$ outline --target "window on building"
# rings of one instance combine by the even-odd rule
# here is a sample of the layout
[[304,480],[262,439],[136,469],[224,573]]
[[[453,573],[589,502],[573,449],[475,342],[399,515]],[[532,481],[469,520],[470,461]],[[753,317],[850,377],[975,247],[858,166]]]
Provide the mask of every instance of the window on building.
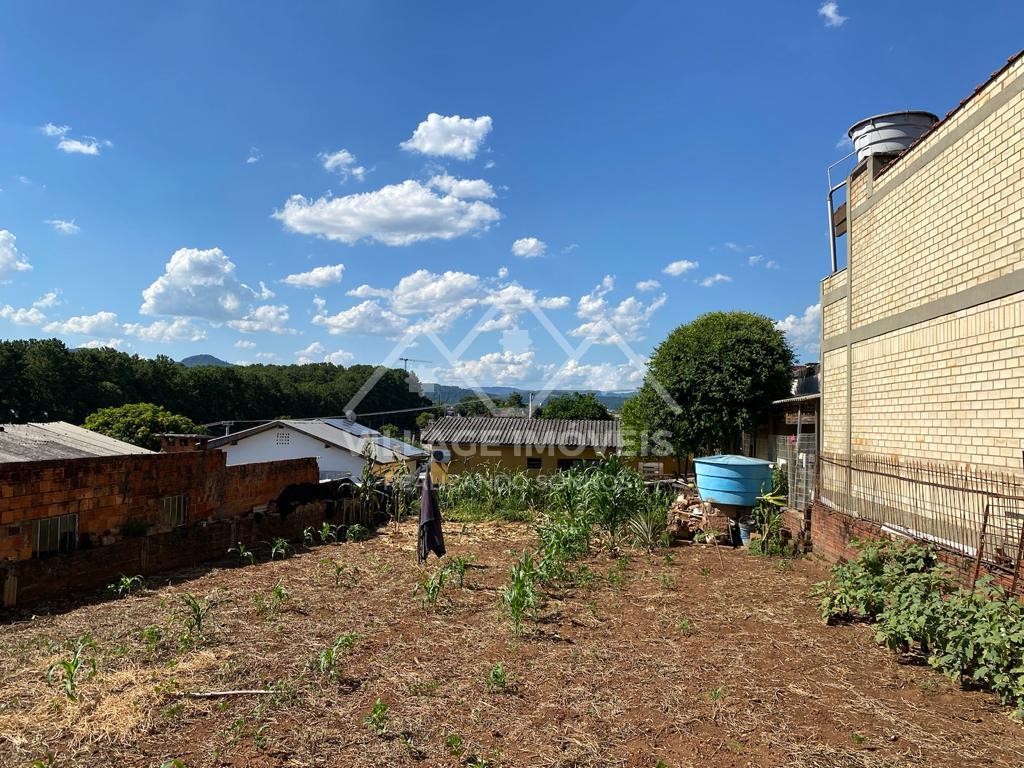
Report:
[[68,514],[39,520],[34,523],[33,538],[33,557],[43,557],[73,550],[77,547],[78,535],[78,514]]
[[181,494],[161,498],[160,502],[161,506],[160,513],[162,523],[166,526],[174,528],[186,526],[188,518],[188,494]]
[[542,467],[542,457],[526,457],[526,468],[532,470],[540,470]]
[[286,430],[279,430],[275,435],[275,445],[290,445],[290,432]]
[[557,467],[558,471],[567,471],[581,463],[581,459],[569,458],[561,458],[557,460]]

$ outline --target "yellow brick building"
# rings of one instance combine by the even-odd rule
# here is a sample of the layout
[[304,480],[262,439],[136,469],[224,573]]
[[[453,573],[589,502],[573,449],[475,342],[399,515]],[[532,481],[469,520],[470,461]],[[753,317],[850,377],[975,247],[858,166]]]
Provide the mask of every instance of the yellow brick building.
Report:
[[[598,461],[604,456],[623,453],[624,445],[619,420],[572,420],[484,417],[444,417],[426,428],[421,436],[421,441],[431,451],[431,474],[433,482],[443,482],[449,474],[478,471],[488,468],[499,468],[505,471],[525,471],[531,474],[543,475],[565,470],[577,464]],[[645,457],[627,456],[627,460],[641,471],[654,476],[676,476],[680,467],[673,456]]]
[[[846,267],[822,280],[822,452],[836,456],[877,455],[991,470],[1020,471],[1024,444],[1024,107],[1024,52],[1020,53],[899,156],[873,155],[860,160],[846,181]],[[830,493],[823,466],[822,495]]]

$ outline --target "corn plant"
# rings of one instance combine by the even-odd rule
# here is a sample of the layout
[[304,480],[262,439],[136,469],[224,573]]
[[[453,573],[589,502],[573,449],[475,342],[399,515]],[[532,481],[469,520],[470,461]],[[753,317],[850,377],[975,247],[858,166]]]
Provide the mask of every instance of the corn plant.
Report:
[[502,588],[501,600],[504,611],[511,621],[513,626],[513,633],[518,636],[523,633],[523,619],[531,616],[537,607],[538,601],[534,585],[536,574],[535,564],[532,554],[524,550],[519,560],[512,566],[510,574],[510,582]]
[[497,662],[489,671],[486,678],[487,687],[492,690],[506,691],[508,687],[508,680],[507,673],[501,662]]
[[271,560],[277,559],[279,557],[284,560],[288,555],[292,548],[290,543],[288,540],[281,537],[276,537],[270,543],[270,548]]
[[203,637],[204,625],[208,619],[211,607],[208,601],[197,598],[190,594],[185,594],[180,597],[179,615],[184,627],[184,633],[181,638],[182,646],[193,646],[197,639]]
[[435,605],[442,592],[447,579],[448,569],[447,565],[436,568],[433,573],[421,572],[419,579],[413,590],[413,596],[419,596],[424,608]]
[[136,590],[142,588],[144,582],[142,576],[130,576],[122,575],[116,583],[108,585],[108,591],[113,592],[120,598],[126,597]]
[[229,554],[235,554],[240,563],[243,564],[251,565],[255,563],[255,556],[253,552],[247,549],[243,542],[238,542],[237,546],[229,549]]
[[340,529],[340,526],[324,521],[319,529],[318,534],[320,541],[325,544],[330,542],[334,542],[338,541]]
[[351,632],[339,636],[331,645],[320,651],[316,659],[316,666],[319,670],[320,674],[333,680],[337,678],[339,670],[338,668],[342,657],[354,648],[358,638],[357,633]]
[[463,589],[464,585],[465,575],[469,565],[474,559],[472,554],[467,556],[459,556],[451,558],[447,565],[447,570],[454,574],[458,581],[458,586]]
[[254,597],[259,612],[268,618],[273,618],[281,609],[286,601],[290,598],[290,594],[284,586],[281,580],[278,580],[268,596],[258,594]]
[[142,641],[145,645],[148,652],[153,653],[157,650],[162,638],[162,632],[159,626],[147,626],[141,630],[140,635]]
[[364,719],[364,723],[372,732],[381,737],[386,733],[389,716],[389,705],[383,703],[381,699],[377,698],[374,706],[370,712]]
[[89,679],[97,673],[97,666],[95,658],[85,658],[85,651],[95,648],[95,644],[90,635],[83,635],[78,640],[68,659],[62,659],[50,666],[47,671],[47,678],[51,683],[55,676],[59,678],[67,698],[72,701],[78,701],[77,687],[80,679]]

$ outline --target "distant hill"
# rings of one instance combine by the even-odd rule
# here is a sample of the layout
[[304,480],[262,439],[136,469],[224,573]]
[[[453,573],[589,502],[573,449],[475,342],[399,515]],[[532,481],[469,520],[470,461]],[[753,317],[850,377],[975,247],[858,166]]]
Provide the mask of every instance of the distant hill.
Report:
[[187,367],[209,366],[226,367],[232,367],[232,364],[209,354],[200,354],[187,357],[180,361],[181,364]]
[[[423,384],[423,394],[437,404],[453,404],[458,402],[464,397],[477,395],[473,390],[455,385],[433,384]],[[619,410],[624,402],[632,396],[633,392],[622,392],[591,390],[578,390],[567,389],[551,391],[550,396],[562,395],[574,392],[593,393],[599,401],[611,410]],[[524,402],[528,401],[530,390],[504,386],[485,386],[481,388],[486,394],[495,396],[506,397],[514,392],[518,392],[522,395]],[[539,405],[544,401],[536,399],[534,404]]]

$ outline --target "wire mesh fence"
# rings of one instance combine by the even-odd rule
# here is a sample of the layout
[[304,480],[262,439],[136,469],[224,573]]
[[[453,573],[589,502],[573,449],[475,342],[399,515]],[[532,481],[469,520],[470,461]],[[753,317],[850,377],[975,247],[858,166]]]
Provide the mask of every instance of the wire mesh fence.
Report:
[[850,456],[824,453],[819,456],[819,500],[833,509],[880,525],[895,533],[930,542],[938,546],[984,563],[989,570],[1005,571],[1018,581],[1024,537],[1024,479],[1012,473],[867,455]]
[[809,508],[815,496],[817,473],[816,469],[817,463],[816,436],[813,432],[808,434],[775,436],[775,460],[780,469],[785,473],[788,485],[788,508],[804,511]]

